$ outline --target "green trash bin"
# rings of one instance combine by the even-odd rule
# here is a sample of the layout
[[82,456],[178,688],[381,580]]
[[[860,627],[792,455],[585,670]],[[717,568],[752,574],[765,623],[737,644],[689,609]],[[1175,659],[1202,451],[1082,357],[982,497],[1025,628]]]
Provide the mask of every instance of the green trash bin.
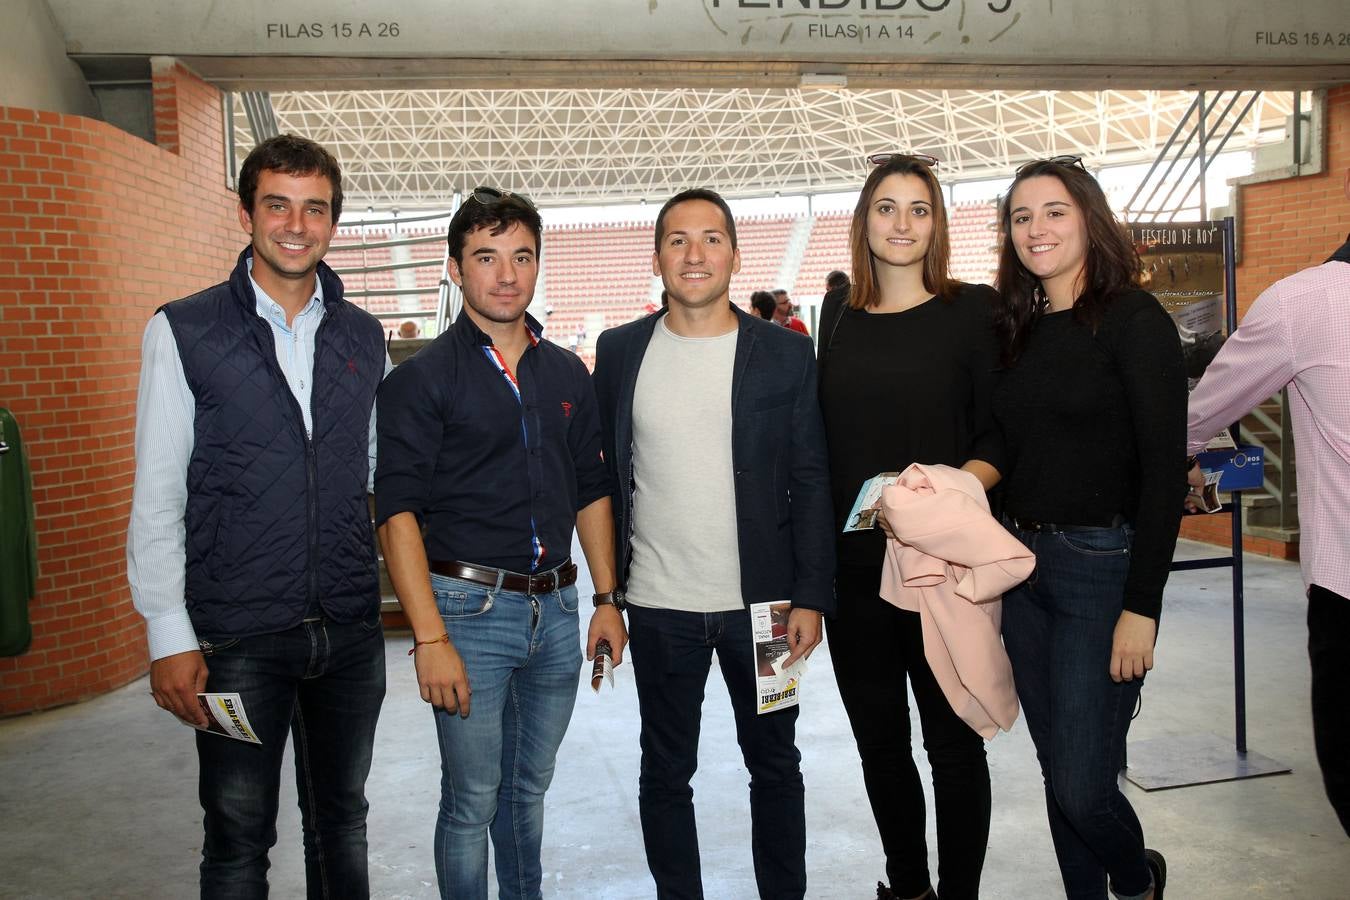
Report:
[[36,533],[30,471],[17,423],[8,409],[0,407],[0,657],[22,654],[30,644],[32,634],[28,611],[29,602],[36,592],[37,566]]

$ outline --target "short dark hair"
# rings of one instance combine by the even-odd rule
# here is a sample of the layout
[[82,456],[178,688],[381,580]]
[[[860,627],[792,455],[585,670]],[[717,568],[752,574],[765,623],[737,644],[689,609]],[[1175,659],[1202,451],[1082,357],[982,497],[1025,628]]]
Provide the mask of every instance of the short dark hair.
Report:
[[518,223],[530,231],[534,237],[536,256],[540,255],[542,247],[542,224],[539,212],[530,202],[515,194],[505,193],[491,202],[486,203],[478,199],[475,192],[466,196],[449,223],[447,237],[449,255],[461,264],[467,235],[481,228],[488,228],[493,236],[502,234]]
[[669,211],[674,207],[687,201],[700,200],[710,202],[719,208],[725,219],[727,235],[733,250],[738,248],[735,222],[728,204],[717,192],[703,188],[695,188],[680,192],[665,203],[658,214],[655,225],[655,249],[659,251],[664,237],[665,219]]
[[239,172],[238,191],[241,204],[252,215],[259,177],[262,171],[274,171],[289,175],[320,175],[330,182],[332,193],[330,204],[333,222],[339,221],[343,203],[342,176],[340,165],[330,152],[314,141],[293,134],[280,134],[262,141],[248,154]]
[[750,305],[762,319],[772,319],[776,308],[776,304],[773,294],[767,291],[754,291],[750,298]]
[[840,270],[832,270],[826,277],[826,283],[827,291],[839,289],[850,285],[850,281],[848,275],[844,272]]
[[771,295],[775,297],[784,296],[788,296],[788,291],[783,288],[777,288],[770,291]]

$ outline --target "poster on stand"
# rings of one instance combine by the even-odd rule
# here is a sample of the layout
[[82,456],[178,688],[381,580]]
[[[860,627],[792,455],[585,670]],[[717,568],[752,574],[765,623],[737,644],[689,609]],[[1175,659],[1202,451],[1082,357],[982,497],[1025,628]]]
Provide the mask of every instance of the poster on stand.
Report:
[[[1176,325],[1183,349],[1189,391],[1194,388],[1226,339],[1223,234],[1220,222],[1131,223],[1129,230],[1142,264],[1141,286],[1156,297]],[[1225,427],[1207,446],[1211,450],[1236,448],[1230,430]]]

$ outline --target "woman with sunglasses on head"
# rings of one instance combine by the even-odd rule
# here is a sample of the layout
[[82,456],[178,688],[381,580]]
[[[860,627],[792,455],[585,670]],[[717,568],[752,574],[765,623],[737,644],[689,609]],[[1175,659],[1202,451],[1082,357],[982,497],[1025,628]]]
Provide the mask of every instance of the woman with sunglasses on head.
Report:
[[[836,524],[839,530],[863,483],[880,472],[900,471],[915,462],[963,467],[975,473],[987,490],[999,479],[985,451],[996,435],[989,407],[997,353],[990,317],[994,296],[991,288],[951,280],[946,211],[932,156],[880,154],[860,193],[850,228],[853,285],[829,292],[823,304],[819,342],[820,395],[827,433]],[[860,754],[865,784],[884,850],[889,885],[878,884],[877,898],[941,897],[948,900],[977,898],[990,821],[990,781],[982,738],[954,713],[925,660],[919,613],[895,608],[879,596],[886,537],[875,529],[838,534],[837,615],[827,622],[833,667]],[[907,684],[918,708],[932,773],[937,825],[939,882],[936,893],[929,874],[924,791],[912,754]]]
[[1135,250],[1100,187],[1075,156],[1033,162],[1019,169],[1000,207],[1001,242],[997,282],[1002,300],[995,317],[1005,369],[995,394],[995,414],[1005,438],[1003,494],[1007,526],[1037,557],[1036,573],[1004,597],[1002,629],[1019,696],[1043,773],[1051,832],[1068,900],[1102,900],[1110,889],[1120,900],[1161,900],[1166,872],[1161,854],[1145,848],[1141,824],[1118,786],[1128,728],[1146,672],[1152,667],[1157,623],[1185,497],[1186,374],[1177,330],[1154,296],[1139,288],[1140,265]]

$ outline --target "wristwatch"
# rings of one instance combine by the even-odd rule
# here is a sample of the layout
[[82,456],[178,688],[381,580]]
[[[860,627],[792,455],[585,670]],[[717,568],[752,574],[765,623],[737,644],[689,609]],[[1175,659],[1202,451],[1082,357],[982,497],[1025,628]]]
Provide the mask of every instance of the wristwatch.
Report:
[[611,605],[617,610],[621,612],[626,608],[627,604],[625,592],[621,588],[616,588],[608,592],[593,594],[593,606],[597,608],[606,605]]

